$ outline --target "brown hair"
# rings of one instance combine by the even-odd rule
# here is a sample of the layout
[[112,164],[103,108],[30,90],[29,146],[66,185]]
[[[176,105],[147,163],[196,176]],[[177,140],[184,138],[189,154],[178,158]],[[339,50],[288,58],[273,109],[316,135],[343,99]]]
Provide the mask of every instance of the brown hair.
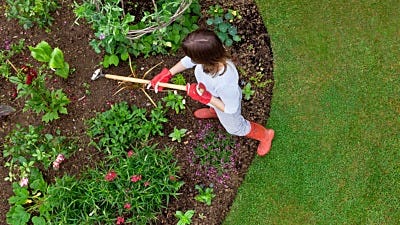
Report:
[[194,63],[202,64],[204,72],[214,75],[218,74],[220,63],[222,63],[226,68],[226,61],[228,57],[228,54],[218,36],[212,31],[204,29],[200,29],[191,33],[184,39],[182,44],[182,48],[186,55],[192,59]]

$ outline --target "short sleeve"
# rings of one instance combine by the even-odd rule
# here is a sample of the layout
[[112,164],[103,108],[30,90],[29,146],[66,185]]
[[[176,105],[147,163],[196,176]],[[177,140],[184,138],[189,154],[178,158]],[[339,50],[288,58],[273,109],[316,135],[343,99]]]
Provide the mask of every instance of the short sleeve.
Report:
[[191,59],[190,57],[186,56],[182,58],[181,61],[180,61],[185,68],[192,68],[198,64],[194,64]]

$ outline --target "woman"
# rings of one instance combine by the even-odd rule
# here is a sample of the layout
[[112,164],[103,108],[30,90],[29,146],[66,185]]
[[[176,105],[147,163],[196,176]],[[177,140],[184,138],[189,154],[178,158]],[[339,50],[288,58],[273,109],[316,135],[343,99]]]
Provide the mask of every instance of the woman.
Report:
[[247,120],[241,115],[241,107],[242,91],[238,84],[239,76],[236,67],[228,58],[228,54],[221,41],[213,31],[200,29],[189,34],[183,41],[182,46],[184,52],[186,56],[170,69],[165,68],[157,75],[152,79],[149,85],[157,92],[163,89],[157,85],[161,82],[167,83],[174,75],[187,69],[195,67],[194,72],[198,84],[187,84],[187,94],[193,99],[210,107],[198,109],[194,112],[194,116],[199,119],[218,118],[221,123],[228,133],[239,136],[245,136],[260,141],[257,151],[259,156],[265,156],[270,150],[273,137],[275,132],[271,129],[267,129],[261,125]]

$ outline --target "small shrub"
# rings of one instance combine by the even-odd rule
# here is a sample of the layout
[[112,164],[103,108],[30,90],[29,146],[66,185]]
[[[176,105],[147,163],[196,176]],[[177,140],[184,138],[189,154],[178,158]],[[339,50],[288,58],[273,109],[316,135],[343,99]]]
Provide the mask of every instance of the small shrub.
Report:
[[225,10],[219,5],[211,6],[207,12],[210,17],[206,22],[208,26],[212,26],[214,30],[223,43],[227,46],[231,46],[235,40],[237,42],[241,41],[241,37],[238,35],[236,26],[232,25],[235,19],[241,19],[241,17],[237,11],[231,9]]
[[95,140],[94,144],[100,149],[109,153],[112,150],[116,150],[123,151],[128,148],[133,141],[140,141],[144,143],[148,140],[151,135],[164,135],[162,130],[163,128],[162,124],[168,121],[165,116],[165,113],[160,104],[149,113],[144,109],[139,108],[135,106],[129,107],[125,101],[112,106],[111,109],[98,115],[87,122],[88,126],[88,135]]
[[5,14],[8,19],[17,19],[20,25],[22,25],[24,29],[28,29],[32,27],[36,24],[40,27],[43,28],[51,25],[54,19],[50,14],[55,11],[59,6],[56,0],[34,0],[30,1],[24,0],[6,0],[8,6]]
[[60,163],[56,163],[58,155],[68,156],[75,148],[72,142],[67,142],[65,137],[61,136],[54,136],[50,134],[41,134],[42,127],[35,127],[31,125],[28,127],[22,127],[17,124],[16,128],[6,136],[3,146],[3,157],[8,159],[4,166],[9,168],[9,176],[5,179],[11,182],[18,179],[28,178],[32,168],[41,166],[46,169],[53,165],[57,170]]
[[66,107],[70,102],[70,101],[64,92],[60,89],[50,89],[46,87],[46,74],[42,73],[43,69],[39,67],[39,71],[37,71],[33,68],[29,66],[24,65],[19,73],[15,76],[10,76],[10,82],[17,84],[18,98],[22,97],[26,99],[25,102],[24,111],[31,110],[38,114],[43,112],[42,121],[47,123],[54,120],[59,118],[59,114],[69,114]]

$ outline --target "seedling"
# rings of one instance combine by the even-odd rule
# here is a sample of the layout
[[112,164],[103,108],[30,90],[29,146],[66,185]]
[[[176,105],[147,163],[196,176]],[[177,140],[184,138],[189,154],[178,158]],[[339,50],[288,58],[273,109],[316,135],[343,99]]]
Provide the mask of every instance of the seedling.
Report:
[[182,137],[184,137],[187,131],[187,129],[178,129],[175,127],[174,126],[174,131],[168,136],[172,138],[172,141],[178,141],[180,143],[182,139]]
[[199,201],[200,202],[204,203],[208,206],[212,205],[211,204],[212,199],[217,195],[213,194],[213,189],[212,187],[202,188],[202,186],[196,184],[195,189],[199,191],[199,193],[196,197],[195,195],[195,200]]
[[247,83],[244,87],[242,91],[244,96],[245,100],[250,100],[252,96],[253,94],[254,96],[255,91],[251,89],[251,84],[249,83]]
[[185,109],[185,99],[175,91],[174,92],[170,91],[168,91],[168,95],[163,98],[162,100],[165,102],[166,102],[166,106],[171,108],[171,109],[175,110],[176,114],[180,114],[178,113]]
[[184,213],[181,211],[176,211],[176,214],[175,215],[179,220],[177,224],[178,225],[182,225],[191,224],[191,219],[193,216],[195,212],[194,210],[188,210],[188,211]]

